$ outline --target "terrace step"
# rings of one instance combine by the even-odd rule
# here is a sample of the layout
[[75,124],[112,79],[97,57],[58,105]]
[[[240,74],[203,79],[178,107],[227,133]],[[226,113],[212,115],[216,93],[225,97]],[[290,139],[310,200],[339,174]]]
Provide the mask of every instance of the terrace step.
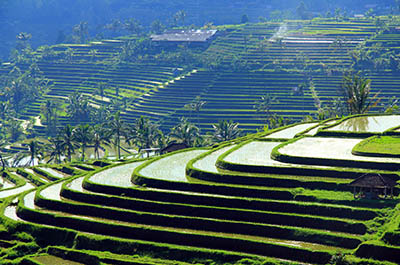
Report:
[[[92,218],[94,217],[79,218],[62,213],[48,212],[42,209],[34,209],[33,202],[34,193],[31,192],[24,196],[25,206],[21,201],[18,215],[23,219],[50,225],[59,225],[62,219],[63,226],[82,231],[97,233],[128,238],[133,237],[142,240],[152,240],[157,239],[158,242],[177,244],[181,244],[198,247],[205,247],[233,251],[239,251],[254,254],[270,256],[274,256],[280,258],[285,258],[291,256],[302,261],[317,263],[326,263],[330,258],[330,254],[325,250],[313,251],[291,246],[294,242],[287,242],[286,244],[282,241],[267,240],[250,236],[245,239],[241,237],[235,237],[230,234],[219,233],[218,235],[206,232],[192,231],[187,229],[181,230],[175,228],[173,229],[160,228],[148,226],[138,226],[121,222],[104,221],[104,219]],[[286,253],[284,257],[278,253]]]

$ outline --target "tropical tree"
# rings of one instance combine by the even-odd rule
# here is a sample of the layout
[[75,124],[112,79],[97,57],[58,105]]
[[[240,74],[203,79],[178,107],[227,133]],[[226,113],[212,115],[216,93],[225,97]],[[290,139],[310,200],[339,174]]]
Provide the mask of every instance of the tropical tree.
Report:
[[63,152],[66,152],[66,156],[68,161],[71,162],[72,158],[72,155],[77,147],[78,147],[74,137],[73,129],[70,125],[66,125],[61,131],[58,137],[58,138],[60,141],[60,145]]
[[137,146],[139,150],[151,148],[158,145],[159,141],[162,136],[162,132],[159,130],[158,125],[153,123],[148,119],[142,116],[136,120],[133,126],[130,131],[130,135],[127,138],[127,142],[131,143],[131,142]]
[[238,123],[231,122],[233,121],[220,120],[218,124],[213,124],[212,126],[214,130],[213,135],[213,140],[216,142],[226,141],[231,140],[237,137],[241,134],[241,130],[238,127]]
[[88,23],[83,21],[73,27],[73,37],[72,35],[73,40],[77,43],[85,43],[89,36],[88,27]]
[[172,128],[172,129],[169,135],[171,139],[174,139],[187,145],[188,146],[195,146],[195,145],[198,140],[196,139],[200,138],[200,132],[199,128],[194,125],[187,120],[186,118],[182,117],[180,120],[179,124]]
[[151,32],[157,34],[161,34],[165,29],[165,24],[164,26],[160,20],[156,20],[152,22],[150,28],[151,28]]
[[11,109],[10,103],[8,101],[6,102],[0,102],[0,120],[2,120],[4,121],[9,119],[13,114],[12,110]]
[[12,143],[13,142],[17,141],[23,134],[22,122],[13,118],[5,123],[5,128],[7,135],[8,133],[9,139]]
[[366,112],[377,105],[380,101],[379,97],[379,92],[374,94],[372,97],[370,96],[371,92],[371,80],[360,77],[360,75],[349,72],[343,79],[343,83],[341,87],[342,96],[347,105],[348,111],[351,114],[361,114]]
[[55,134],[57,129],[57,119],[58,117],[57,112],[59,108],[59,104],[49,99],[47,100],[46,100],[44,105],[41,106],[41,112],[45,118],[45,119],[47,123],[47,135],[50,136]]
[[179,10],[179,11],[175,13],[173,17],[174,25],[178,25],[178,24],[180,21],[183,25],[186,17],[186,12],[183,10]]
[[273,96],[267,93],[267,94],[261,96],[260,100],[256,101],[254,107],[255,108],[257,113],[262,113],[266,120],[268,120],[270,113],[271,108],[274,103],[279,103],[279,102],[276,96]]
[[105,93],[105,90],[109,88],[110,87],[108,83],[104,82],[99,82],[97,85],[97,87],[94,93],[95,94],[101,96],[101,98],[103,98]]
[[193,102],[189,103],[184,106],[185,108],[190,110],[191,112],[195,112],[197,115],[197,126],[200,126],[199,117],[199,113],[200,111],[204,106],[207,102],[201,100],[200,96],[196,96],[195,100]]
[[62,161],[62,157],[64,153],[64,152],[62,144],[63,143],[61,139],[57,138],[51,138],[50,140],[49,138],[49,143],[46,147],[47,153],[47,157],[48,155],[49,159],[47,162],[47,163],[51,163],[53,161],[57,164],[61,163]]
[[31,140],[27,146],[28,148],[27,153],[29,156],[29,165],[34,166],[35,164],[35,158],[39,162],[43,156],[43,144],[40,142],[35,140]]
[[80,124],[80,125],[74,128],[73,131],[73,137],[76,142],[79,143],[81,151],[81,160],[84,161],[85,161],[85,155],[86,147],[92,142],[93,136],[91,128],[88,124],[82,125],[84,124]]
[[73,93],[75,94],[70,95],[67,100],[67,112],[70,118],[74,121],[90,121],[90,118],[93,111],[93,107],[89,105],[89,101],[87,97],[82,94],[78,93]]
[[93,129],[93,133],[92,146],[93,144],[95,158],[98,159],[100,158],[100,150],[104,152],[105,150],[103,146],[109,146],[110,144],[110,136],[109,132],[106,128],[101,125],[96,125]]
[[[4,152],[0,149],[0,159],[1,169],[2,167],[1,171],[3,171],[7,168],[5,167],[9,167],[9,163],[6,157],[6,153]],[[0,142],[0,147],[3,147],[6,143],[7,142],[3,140],[1,141]]]
[[122,120],[120,116],[120,112],[116,112],[108,124],[108,129],[109,127],[110,134],[113,138],[113,144],[114,146],[117,150],[117,156],[119,160],[121,155],[120,149],[121,151],[121,139],[126,135],[127,129],[126,125],[125,124]]
[[131,19],[125,21],[123,24],[123,28],[127,31],[132,34],[140,35],[140,34],[143,29],[140,23],[140,22],[133,18],[129,18]]

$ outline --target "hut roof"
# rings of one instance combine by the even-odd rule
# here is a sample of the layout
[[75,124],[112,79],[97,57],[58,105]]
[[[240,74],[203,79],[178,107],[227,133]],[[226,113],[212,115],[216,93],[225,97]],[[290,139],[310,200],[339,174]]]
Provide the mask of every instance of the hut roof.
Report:
[[164,147],[166,148],[161,149],[161,153],[166,153],[175,151],[187,148],[189,147],[184,143],[171,142],[171,143],[167,145],[169,146]]
[[395,180],[387,176],[383,176],[379,174],[365,174],[350,183],[349,186],[357,187],[370,188],[391,188],[395,186],[397,184]]
[[215,35],[217,31],[218,30],[203,30],[197,29],[199,30],[171,30],[162,34],[155,34],[151,35],[152,42],[153,41],[158,41],[179,42],[205,42]]

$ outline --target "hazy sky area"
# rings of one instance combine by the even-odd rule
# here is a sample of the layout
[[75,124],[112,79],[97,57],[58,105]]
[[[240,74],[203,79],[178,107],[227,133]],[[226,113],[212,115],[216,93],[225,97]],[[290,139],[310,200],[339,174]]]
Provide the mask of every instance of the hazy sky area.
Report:
[[[61,34],[70,34],[73,26],[83,21],[88,22],[91,37],[101,34],[108,38],[111,32],[104,32],[104,25],[115,19],[122,20],[135,17],[144,27],[148,27],[153,21],[158,20],[167,25],[171,22],[173,15],[180,10],[184,10],[186,14],[185,24],[190,25],[201,26],[211,21],[214,25],[239,23],[242,15],[246,14],[251,22],[258,22],[261,18],[270,19],[279,16],[286,18],[296,18],[296,9],[301,1],[297,0],[282,1],[278,0],[185,0],[93,0],[0,0],[0,30],[1,34],[0,49],[0,56],[3,60],[9,56],[10,51],[15,45],[15,36],[22,31],[32,34],[31,44],[34,49],[41,45],[54,45]],[[362,14],[371,8],[375,14],[386,14],[398,12],[396,8],[395,0],[357,0],[353,1],[343,0],[304,0],[307,13],[312,17],[334,13],[338,7],[347,15],[352,16],[358,13]]]

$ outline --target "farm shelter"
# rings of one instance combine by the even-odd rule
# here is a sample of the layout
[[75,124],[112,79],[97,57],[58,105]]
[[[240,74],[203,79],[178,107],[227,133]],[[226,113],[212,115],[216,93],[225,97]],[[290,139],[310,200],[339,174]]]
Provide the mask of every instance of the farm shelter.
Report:
[[390,190],[390,195],[393,199],[393,190],[396,184],[396,180],[393,179],[387,176],[383,176],[379,174],[365,174],[351,182],[349,185],[353,187],[353,192],[355,198],[364,196],[364,192],[367,192],[368,197],[374,198],[378,198],[380,193],[384,195],[385,199],[388,195],[388,190]]

